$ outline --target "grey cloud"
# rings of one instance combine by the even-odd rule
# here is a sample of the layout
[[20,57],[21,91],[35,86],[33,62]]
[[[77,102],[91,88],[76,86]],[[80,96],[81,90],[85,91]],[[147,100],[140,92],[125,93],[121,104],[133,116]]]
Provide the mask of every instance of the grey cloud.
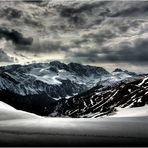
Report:
[[19,19],[23,14],[24,13],[20,10],[14,9],[16,8],[7,7],[5,8],[4,8],[0,11],[3,11],[1,13],[1,17],[7,17],[7,19]]
[[136,40],[135,40],[133,44],[135,45],[131,46],[127,44],[129,43],[122,43],[122,45],[118,45],[118,48],[114,48],[113,50],[109,49],[105,48],[107,49],[102,50],[102,52],[103,56],[101,57],[100,58],[99,56],[95,59],[99,61],[104,61],[117,62],[115,63],[121,62],[125,62],[133,64],[138,63],[148,63],[148,40],[138,39]]
[[116,32],[113,32],[111,29],[113,28],[108,28],[110,29],[103,30],[99,30],[99,31],[95,33],[91,33],[87,35],[84,35],[83,38],[92,39],[93,39],[94,42],[99,44],[100,45],[104,42],[108,40],[109,39],[113,39],[111,38],[117,37]]
[[38,28],[39,27],[43,27],[43,24],[39,21],[34,19],[29,16],[27,16],[23,18],[24,24],[26,24],[30,26]]
[[[6,18],[8,21],[12,21],[14,24],[18,25],[18,23],[22,25],[29,25],[35,27],[43,27],[41,22],[32,15],[29,15],[31,14],[25,12],[25,10],[21,10],[16,7],[5,6],[6,7],[3,7],[0,11],[0,17]],[[34,1],[33,0],[32,3],[37,3]],[[32,2],[31,1],[29,2],[30,3]],[[20,3],[19,1],[18,3]]]
[[[148,2],[146,1],[143,2],[142,0],[140,3],[136,3],[130,2],[131,3],[127,2],[131,5],[127,8],[123,8],[120,10],[116,12],[109,16],[112,17],[127,17],[134,16],[143,15],[143,14],[148,12]],[[133,7],[132,5],[133,3]]]
[[3,27],[1,28],[0,29],[0,39],[5,38],[6,40],[10,40],[17,46],[21,45],[24,46],[31,45],[33,41],[33,39],[29,37],[30,38],[25,38],[21,33],[17,31],[12,29],[13,30],[9,29]]
[[41,3],[45,1],[43,0],[22,0],[23,2],[30,3]]
[[[118,2],[112,1],[99,1],[95,0],[91,1],[72,1],[68,4],[56,3],[56,1],[48,1],[45,6],[45,1],[33,2],[23,0],[23,2],[12,6],[12,9],[10,9],[11,6],[7,6],[8,10],[10,19],[5,20],[3,17],[0,22],[2,25],[5,24],[6,28],[0,28],[0,39],[4,38],[13,42],[17,50],[23,50],[27,52],[32,52],[39,56],[40,53],[65,52],[65,57],[64,61],[68,56],[72,60],[76,59],[82,62],[84,61],[88,63],[91,62],[115,62],[113,63],[124,62],[132,63],[139,62],[147,63],[147,47],[148,49],[147,41],[139,40],[135,41],[133,47],[129,46],[127,43],[123,43],[122,39],[129,38],[129,41],[138,36],[145,36],[142,34],[146,33],[148,5],[148,2],[135,2],[127,1],[129,2],[119,1]],[[112,45],[117,44],[117,47],[110,47],[104,45]],[[33,37],[33,39],[24,36],[24,34]],[[17,10],[21,10],[20,14],[16,14]],[[6,9],[6,7],[1,6],[1,9]],[[14,30],[7,28],[11,27],[16,29]],[[104,47],[108,47],[108,49],[102,48]],[[25,9],[23,11],[23,5]],[[21,29],[21,33],[19,32]],[[122,41],[122,45],[120,44]]]
[[40,42],[35,42],[31,45],[33,46],[27,46],[22,48],[22,50],[27,51],[25,52],[30,52],[38,54],[41,53],[48,53],[63,52],[68,52],[68,50],[71,46],[70,47],[66,45],[65,46],[62,42],[58,41],[44,41]]
[[8,56],[1,48],[0,51],[0,62],[13,62],[15,60],[13,58]]
[[118,58],[117,62],[118,61],[127,61],[131,63],[137,62],[141,63],[139,62],[148,62],[148,40],[144,39],[145,40],[141,39],[137,39],[134,44],[134,46],[132,46],[124,45],[120,47],[119,51],[115,51],[111,54],[108,54],[108,58],[116,60]]
[[[95,2],[87,4],[87,3],[84,4],[71,7],[65,7],[65,6],[60,8],[60,16],[68,19],[69,23],[74,24],[78,27],[85,27],[82,25],[89,26],[93,25],[94,22],[98,24],[100,24],[104,19],[103,17],[109,14],[110,12],[110,10],[108,8],[104,7],[107,3],[110,3],[106,1],[107,2]],[[95,12],[97,16],[95,19],[96,20],[90,20],[93,22],[89,22],[89,17],[90,17],[94,15]],[[102,17],[97,17],[100,16]],[[85,14],[87,15],[84,15]]]
[[99,47],[104,45],[103,44],[109,43],[107,42],[111,39],[117,38],[117,40],[119,36],[125,36],[129,35],[128,32],[129,31],[131,30],[129,29],[138,29],[140,22],[139,22],[135,20],[126,21],[121,19],[115,21],[108,19],[110,20],[106,20],[106,23],[105,21],[100,29],[96,29],[95,33],[94,31],[87,30],[90,32],[88,33],[84,35],[83,35],[81,39],[74,40],[73,42],[78,45],[79,45],[79,48],[82,43],[85,47],[85,43],[93,43],[95,47],[93,48],[101,48]]
[[126,43],[122,43],[118,48],[114,48],[113,50],[105,48],[103,50],[103,48],[99,50],[88,51],[81,53],[83,52],[75,53],[71,54],[74,60],[75,58],[89,63],[90,62],[107,62],[116,63],[120,63],[124,62],[134,64],[139,63],[143,64],[148,63],[148,40],[137,39],[134,44],[134,46],[130,46]]
[[65,55],[66,60],[68,57],[68,60],[73,61],[77,62],[76,61],[81,62],[84,63],[82,62],[89,63],[94,62],[94,63],[99,61],[97,54],[100,53],[101,53],[103,52],[98,49],[86,49],[85,51],[80,48],[80,50],[76,52],[68,52],[66,56]]
[[109,2],[94,2],[96,3],[88,4],[84,4],[80,6],[73,8],[75,7],[68,7],[62,8],[61,12],[60,13],[61,16],[64,17],[71,17],[77,14],[79,14],[83,12],[92,13],[92,10],[95,8],[100,7],[106,4],[107,3]]

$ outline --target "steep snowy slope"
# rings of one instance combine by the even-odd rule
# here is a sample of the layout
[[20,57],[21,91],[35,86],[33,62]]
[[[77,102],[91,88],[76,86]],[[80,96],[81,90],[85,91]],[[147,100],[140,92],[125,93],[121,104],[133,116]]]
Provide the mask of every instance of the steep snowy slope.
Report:
[[7,120],[11,120],[26,119],[30,119],[43,118],[41,117],[40,117],[34,114],[29,113],[22,111],[17,110],[12,107],[9,105],[5,103],[0,101],[0,122]]
[[103,88],[95,87],[86,92],[79,95],[73,97],[67,100],[65,99],[59,100],[58,104],[56,108],[55,112],[58,116],[63,115],[61,116],[80,117],[98,117],[103,115],[107,115],[115,112],[116,111],[116,107],[126,108],[143,106],[148,103],[148,79],[146,76],[145,78],[137,80],[135,80],[131,82],[122,82],[118,85],[111,87],[110,86]]
[[8,110],[12,111],[10,110],[14,111],[15,109],[11,106],[1,101],[0,102],[0,110],[6,110],[4,109]]

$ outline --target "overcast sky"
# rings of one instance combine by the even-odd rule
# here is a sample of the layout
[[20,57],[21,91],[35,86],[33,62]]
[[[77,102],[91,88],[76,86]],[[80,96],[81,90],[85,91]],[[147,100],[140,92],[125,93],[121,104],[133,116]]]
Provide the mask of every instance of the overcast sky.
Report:
[[7,2],[0,2],[0,65],[16,63],[29,63],[33,61],[40,62],[55,60],[59,60],[63,62],[78,62],[78,63],[94,65],[103,67],[110,71],[118,67],[123,69],[127,69],[131,71],[144,72],[148,71],[148,1],[116,1],[80,0],[41,0],[38,2],[27,2],[23,1]]

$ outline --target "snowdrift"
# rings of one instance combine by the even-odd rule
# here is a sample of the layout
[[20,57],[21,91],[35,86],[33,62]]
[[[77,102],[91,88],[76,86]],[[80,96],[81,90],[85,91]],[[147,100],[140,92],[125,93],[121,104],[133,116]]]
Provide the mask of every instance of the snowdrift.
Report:
[[[81,118],[77,119],[71,118],[45,118],[37,116],[33,114],[20,111],[16,110],[10,106],[0,101],[0,145],[3,146],[148,146],[148,117],[140,115],[139,117],[132,117],[112,118],[114,117],[106,118],[95,118],[97,119],[91,118]],[[144,108],[147,109],[147,107]]]

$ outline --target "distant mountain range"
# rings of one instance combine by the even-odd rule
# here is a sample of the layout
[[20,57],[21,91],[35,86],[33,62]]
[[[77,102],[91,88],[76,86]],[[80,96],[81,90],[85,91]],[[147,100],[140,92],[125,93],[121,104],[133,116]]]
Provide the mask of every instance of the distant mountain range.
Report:
[[[129,82],[143,78],[145,75],[133,73],[133,72],[124,71],[120,69],[116,69],[114,72],[110,73],[103,68],[99,67],[84,65],[73,63],[65,64],[58,61],[54,61],[49,63],[37,63],[26,65],[11,65],[3,67],[0,67],[0,100],[5,102],[9,104],[18,109],[23,110],[41,115],[53,115],[57,109],[59,115],[63,115],[59,111],[60,107],[57,106],[62,106],[68,101],[72,100],[74,96],[78,97],[80,95],[84,93],[88,94],[89,91],[95,88],[102,89],[109,87],[113,88],[114,87],[121,84],[121,82]],[[74,109],[73,105],[76,104],[72,103],[71,109]],[[66,110],[66,107],[61,108]],[[63,102],[63,104],[60,103]]]

